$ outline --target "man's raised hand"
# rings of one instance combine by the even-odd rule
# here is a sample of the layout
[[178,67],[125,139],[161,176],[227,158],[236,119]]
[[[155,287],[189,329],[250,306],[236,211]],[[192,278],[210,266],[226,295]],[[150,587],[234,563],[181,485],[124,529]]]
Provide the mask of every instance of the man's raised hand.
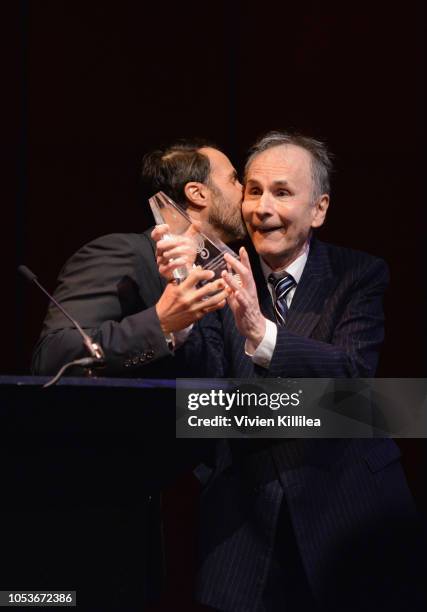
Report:
[[156,242],[156,259],[160,275],[169,280],[173,280],[173,269],[186,267],[189,272],[192,268],[196,258],[197,250],[197,244],[193,237],[197,234],[197,227],[190,226],[186,233],[181,235],[170,235],[169,225],[165,224],[155,226],[150,237]]
[[192,269],[186,279],[178,285],[172,281],[166,287],[156,306],[156,310],[163,333],[169,333],[184,329],[201,318],[207,313],[214,311],[225,306],[229,291],[223,279],[219,279],[207,283],[200,288],[196,287],[199,282],[214,279],[214,271],[197,268]]
[[248,255],[245,248],[242,246],[239,252],[240,257],[240,261],[226,253],[224,257],[230,269],[234,271],[239,278],[229,272],[225,271],[221,274],[231,292],[228,297],[227,301],[233,313],[237,327],[242,335],[246,338],[249,344],[248,349],[253,353],[264,337],[266,329],[266,325],[265,318],[262,314],[259,306],[257,290],[253,276]]

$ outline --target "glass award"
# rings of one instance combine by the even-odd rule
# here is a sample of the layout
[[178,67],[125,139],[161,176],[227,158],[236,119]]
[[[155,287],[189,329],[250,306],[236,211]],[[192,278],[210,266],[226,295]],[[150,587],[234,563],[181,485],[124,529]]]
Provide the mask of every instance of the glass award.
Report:
[[[171,234],[164,236],[165,240],[173,235],[185,235],[189,237],[194,241],[195,253],[195,258],[194,265],[200,266],[204,269],[213,270],[215,274],[214,280],[221,277],[222,270],[227,270],[227,265],[223,254],[228,253],[237,259],[238,257],[235,252],[215,236],[206,234],[196,230],[188,213],[165,194],[161,191],[150,198],[149,202],[156,224],[168,224]],[[186,267],[174,269],[174,277],[179,281],[184,280],[188,275],[188,271]],[[209,281],[202,281],[202,285]]]

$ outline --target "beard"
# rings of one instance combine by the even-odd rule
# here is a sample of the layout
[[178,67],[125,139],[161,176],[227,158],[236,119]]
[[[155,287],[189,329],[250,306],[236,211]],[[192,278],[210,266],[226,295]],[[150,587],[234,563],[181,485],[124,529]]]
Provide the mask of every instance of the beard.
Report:
[[212,202],[209,209],[208,223],[218,234],[224,242],[231,242],[243,239],[247,234],[246,227],[243,221],[240,207],[230,206],[219,189],[215,187],[211,186],[212,196]]

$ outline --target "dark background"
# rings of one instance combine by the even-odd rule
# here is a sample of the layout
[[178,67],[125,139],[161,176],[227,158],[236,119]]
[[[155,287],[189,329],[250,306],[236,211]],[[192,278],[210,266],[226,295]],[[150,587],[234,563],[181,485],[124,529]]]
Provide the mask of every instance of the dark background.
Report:
[[14,68],[11,72],[17,96],[11,142],[4,142],[4,167],[16,180],[13,204],[4,212],[17,211],[3,229],[4,271],[11,296],[2,303],[7,310],[0,373],[28,373],[31,349],[37,338],[46,307],[45,298],[15,275],[16,264],[26,263],[51,290],[63,261],[85,242],[104,233],[143,230],[152,223],[139,182],[140,162],[144,152],[178,137],[198,135],[214,139],[240,169],[248,146],[265,130],[291,127],[326,140],[337,158],[332,202],[326,226],[320,232],[324,239],[382,256],[390,265],[392,278],[387,300],[387,335],[379,374],[385,376],[423,376],[425,371],[425,264],[424,71],[422,2],[409,1],[395,7],[385,2],[359,2],[334,6],[323,2],[179,2],[33,1],[17,3]]
[[[386,298],[386,339],[378,374],[387,377],[424,377],[426,360],[425,200],[423,2],[366,2],[331,4],[323,2],[130,2],[20,0],[11,11],[7,90],[12,91],[12,106],[4,114],[6,125],[1,150],[7,195],[3,209],[2,256],[3,287],[1,373],[28,374],[31,350],[38,336],[46,306],[45,298],[16,275],[16,265],[27,263],[51,291],[63,261],[88,240],[109,232],[140,232],[152,223],[139,181],[141,156],[148,150],[179,137],[198,136],[210,138],[222,146],[240,170],[248,147],[265,130],[291,127],[326,140],[337,158],[330,212],[320,238],[382,256],[391,268],[391,285]],[[420,445],[405,441],[406,463],[413,490],[423,498],[419,473]]]

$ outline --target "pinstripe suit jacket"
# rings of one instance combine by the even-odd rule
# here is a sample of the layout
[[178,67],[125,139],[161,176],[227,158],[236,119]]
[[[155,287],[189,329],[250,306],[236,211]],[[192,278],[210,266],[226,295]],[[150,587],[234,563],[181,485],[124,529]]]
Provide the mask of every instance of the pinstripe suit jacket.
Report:
[[[383,584],[388,572],[380,575],[374,566],[393,558],[393,569],[397,567],[390,546],[390,532],[395,545],[397,530],[414,518],[415,510],[399,461],[400,451],[392,440],[306,440],[279,441],[218,441],[212,474],[206,484],[201,502],[200,567],[197,596],[204,603],[225,611],[242,612],[264,610],[261,600],[272,558],[282,501],[286,501],[305,571],[314,595],[330,609],[353,609],[342,605],[348,594],[363,607],[393,590],[389,584]],[[383,261],[363,253],[333,246],[313,240],[306,266],[290,307],[286,328],[279,328],[276,347],[268,371],[255,365],[244,353],[244,340],[236,329],[231,310],[214,313],[202,321],[187,346],[188,358],[203,377],[370,377],[374,375],[383,334],[382,298],[388,279],[387,267]],[[274,320],[271,299],[256,256],[253,263],[261,308],[266,316]],[[286,610],[281,601],[276,610]]]

